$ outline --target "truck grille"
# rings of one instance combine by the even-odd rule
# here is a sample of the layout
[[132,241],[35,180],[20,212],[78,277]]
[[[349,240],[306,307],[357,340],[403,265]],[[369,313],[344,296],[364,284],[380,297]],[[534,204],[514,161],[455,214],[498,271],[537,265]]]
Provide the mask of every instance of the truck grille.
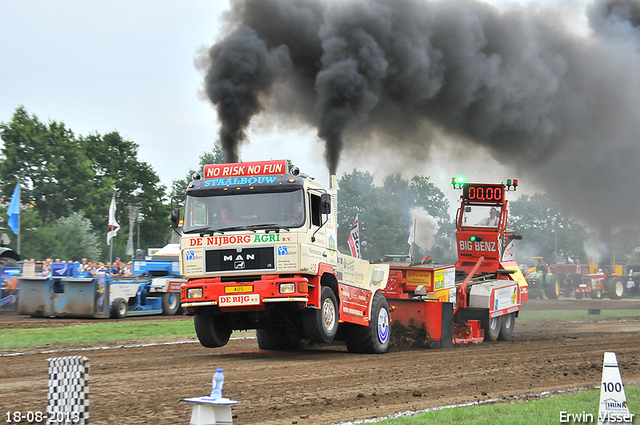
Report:
[[249,270],[253,271],[258,270],[275,270],[275,247],[257,247],[255,248],[237,248],[229,249],[209,250],[205,252],[205,272],[209,273],[216,272],[241,272]]

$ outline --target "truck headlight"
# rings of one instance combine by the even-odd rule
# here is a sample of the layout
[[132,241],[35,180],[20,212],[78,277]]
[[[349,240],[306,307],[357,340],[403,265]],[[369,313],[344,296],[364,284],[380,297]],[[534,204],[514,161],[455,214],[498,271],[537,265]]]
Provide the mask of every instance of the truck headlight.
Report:
[[189,299],[193,299],[202,298],[203,296],[203,289],[201,288],[191,288],[187,290],[187,298]]
[[288,294],[295,293],[296,290],[295,283],[284,283],[279,285],[279,292],[282,294]]

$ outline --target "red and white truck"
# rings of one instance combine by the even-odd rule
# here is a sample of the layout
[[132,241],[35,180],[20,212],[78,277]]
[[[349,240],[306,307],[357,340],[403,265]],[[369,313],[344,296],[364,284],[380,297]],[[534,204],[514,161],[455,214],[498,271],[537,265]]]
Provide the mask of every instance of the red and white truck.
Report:
[[[514,236],[506,231],[507,212],[504,185],[463,185],[462,206],[457,216],[459,261],[454,265],[368,261],[340,253],[337,249],[337,179],[332,175],[328,189],[301,173],[286,160],[207,165],[203,175],[196,175],[186,190],[180,253],[181,275],[188,280],[181,288],[181,302],[188,315],[193,315],[196,333],[203,346],[210,347],[225,346],[234,330],[255,329],[260,349],[296,349],[304,339],[321,344],[343,339],[351,352],[382,353],[388,350],[393,325],[423,329],[424,339],[436,347],[449,347],[454,343],[511,337],[521,302],[528,300],[526,282],[512,256]],[[492,206],[500,212],[494,225],[470,224],[476,215],[489,211]],[[172,211],[172,227],[177,228],[180,221],[180,209]]]

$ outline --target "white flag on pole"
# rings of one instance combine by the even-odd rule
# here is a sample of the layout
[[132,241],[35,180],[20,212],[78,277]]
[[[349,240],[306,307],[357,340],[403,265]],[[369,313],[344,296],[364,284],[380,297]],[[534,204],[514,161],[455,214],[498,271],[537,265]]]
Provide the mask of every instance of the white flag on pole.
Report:
[[108,224],[109,230],[107,234],[107,244],[110,245],[111,239],[117,235],[117,232],[120,227],[115,217],[116,213],[116,209],[115,194],[114,192],[112,199],[109,211],[109,219]]

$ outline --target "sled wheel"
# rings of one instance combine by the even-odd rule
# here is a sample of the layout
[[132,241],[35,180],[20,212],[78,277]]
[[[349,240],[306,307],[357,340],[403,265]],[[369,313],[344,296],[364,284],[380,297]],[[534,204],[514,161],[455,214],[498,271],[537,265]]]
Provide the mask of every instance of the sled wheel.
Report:
[[500,333],[502,322],[502,316],[497,316],[499,317],[489,318],[487,327],[485,330],[485,334],[484,341],[496,341]]
[[500,332],[498,338],[500,340],[507,341],[511,339],[512,337],[515,325],[515,313],[510,313],[504,316],[503,315],[500,328]]
[[279,328],[269,328],[267,329],[257,329],[256,334],[258,345],[261,350],[285,350],[289,351],[298,350],[300,347],[300,336],[297,330],[293,329]]
[[123,298],[117,298],[113,303],[111,309],[111,315],[113,318],[120,319],[125,318],[127,314],[128,308],[127,304]]
[[163,315],[175,315],[178,310],[180,306],[180,296],[178,292],[171,292],[162,294],[162,305]]
[[376,292],[372,302],[370,322],[368,326],[362,326],[353,324],[349,324],[346,334],[346,344],[349,352],[360,353],[381,354],[386,352],[388,348],[391,334],[389,307],[387,302],[384,296]]
[[232,331],[222,323],[220,316],[215,317],[209,313],[201,313],[194,316],[194,322],[196,334],[199,340],[204,347],[211,348],[216,348],[226,345],[229,340]]
[[328,287],[323,287],[321,293],[321,302],[319,310],[308,310],[303,317],[303,325],[306,336],[310,341],[317,343],[329,343],[335,338],[338,328],[338,318],[337,301],[334,292]]

